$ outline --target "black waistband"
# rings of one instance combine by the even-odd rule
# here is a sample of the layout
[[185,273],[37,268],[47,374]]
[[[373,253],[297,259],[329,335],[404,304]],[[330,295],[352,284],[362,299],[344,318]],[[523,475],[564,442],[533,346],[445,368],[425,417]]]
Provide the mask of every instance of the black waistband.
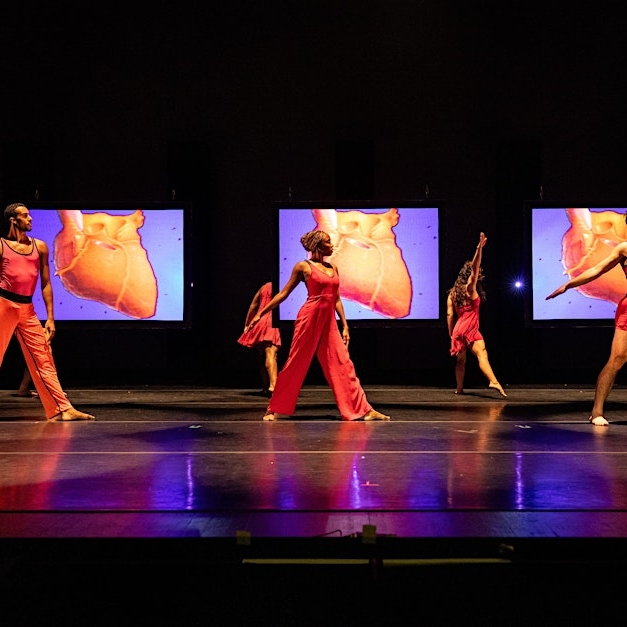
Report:
[[27,296],[14,293],[0,288],[0,297],[2,297],[13,302],[15,302],[23,304],[27,304],[32,303],[32,296]]

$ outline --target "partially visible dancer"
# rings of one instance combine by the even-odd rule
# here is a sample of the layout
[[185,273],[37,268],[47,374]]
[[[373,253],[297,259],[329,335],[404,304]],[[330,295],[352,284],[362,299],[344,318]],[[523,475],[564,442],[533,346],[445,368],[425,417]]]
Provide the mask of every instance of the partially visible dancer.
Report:
[[[605,403],[613,387],[617,374],[627,361],[627,295],[618,304],[615,314],[614,331],[609,358],[598,376],[595,388],[593,406],[589,421],[592,425],[603,427],[610,425],[604,416],[604,409]],[[569,289],[583,285],[592,281],[603,275],[619,264],[624,273],[627,277],[627,242],[621,242],[614,247],[608,256],[594,266],[589,268],[577,276],[570,279],[547,296],[546,301],[565,293]]]
[[31,390],[32,384],[32,379],[29,371],[27,367],[25,367],[22,379],[18,388],[16,392],[11,395],[17,397],[34,398],[38,396],[38,394]]
[[258,289],[253,298],[248,309],[245,321],[244,331],[237,341],[242,346],[256,350],[260,361],[260,371],[262,383],[262,393],[271,395],[275,388],[278,371],[278,351],[281,345],[280,329],[272,326],[272,316],[271,312],[266,313],[253,328],[249,328],[250,323],[257,312],[268,304],[272,298],[272,282],[267,282]]
[[503,388],[497,379],[490,365],[484,339],[479,329],[479,315],[480,305],[486,298],[486,294],[482,284],[483,275],[481,265],[483,248],[488,240],[484,234],[480,232],[479,241],[472,260],[464,263],[452,288],[448,291],[447,302],[447,325],[451,342],[450,349],[450,354],[456,357],[455,373],[456,383],[456,394],[463,394],[467,354],[468,348],[476,356],[480,370],[488,380],[489,387],[496,389],[503,397],[507,396]]
[[[294,332],[287,360],[278,376],[276,385],[263,420],[270,421],[276,420],[279,415],[293,415],[304,380],[315,354],[322,368],[324,375],[332,390],[339,410],[343,420],[390,420],[390,417],[374,410],[369,403],[358,379],[348,351],[349,329],[339,291],[340,280],[337,267],[324,259],[334,253],[330,237],[325,231],[315,230],[301,236],[301,244],[311,255],[309,259],[296,263],[286,284],[269,302],[257,312],[248,325],[247,330],[254,328],[261,318],[285,300],[302,280],[306,283],[308,298],[298,312],[294,325]],[[336,312],[342,327],[341,335],[336,318]]]
[[[7,205],[3,216],[8,225],[7,238],[0,238],[0,365],[13,333],[19,342],[28,369],[48,419],[65,421],[78,420],[93,420],[95,416],[74,409],[61,387],[49,344],[55,333],[53,295],[50,281],[49,252],[46,242],[27,235],[32,229],[32,219],[26,206],[20,202]],[[38,279],[46,309],[47,319],[43,327],[36,314],[32,301]]]

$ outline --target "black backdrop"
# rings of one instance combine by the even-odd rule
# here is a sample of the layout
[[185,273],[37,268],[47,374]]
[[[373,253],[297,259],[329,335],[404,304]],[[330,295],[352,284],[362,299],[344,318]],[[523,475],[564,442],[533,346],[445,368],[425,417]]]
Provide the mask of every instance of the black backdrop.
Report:
[[[579,2],[471,2],[448,0],[251,1],[235,0],[228,3],[155,3],[149,11],[117,2],[64,6],[27,2],[5,8],[2,23],[3,96],[0,106],[0,194],[4,205],[17,200],[160,201],[176,197],[194,204],[194,328],[188,331],[133,332],[119,329],[85,332],[60,325],[54,350],[63,385],[145,383],[257,386],[258,373],[254,356],[236,344],[251,295],[276,265],[273,202],[283,200],[330,200],[350,197],[423,199],[426,193],[445,201],[441,263],[445,289],[473,248],[480,229],[489,235],[484,260],[489,298],[482,310],[482,327],[495,371],[503,383],[592,383],[608,352],[612,329],[526,329],[522,300],[505,289],[508,277],[522,266],[523,202],[537,197],[541,185],[546,199],[594,199],[598,205],[627,203],[625,140],[625,49],[619,3],[605,3],[595,11]],[[454,384],[444,322],[424,330],[353,329],[351,348],[363,383]],[[16,386],[21,370],[18,356],[11,350],[0,372],[1,385]],[[483,380],[471,369],[469,384]],[[310,380],[320,380],[314,367]]]

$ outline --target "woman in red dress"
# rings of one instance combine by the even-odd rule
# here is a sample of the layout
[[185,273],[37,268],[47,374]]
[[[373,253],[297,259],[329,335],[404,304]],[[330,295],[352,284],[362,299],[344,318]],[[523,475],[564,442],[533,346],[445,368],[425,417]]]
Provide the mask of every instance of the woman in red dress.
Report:
[[501,385],[496,378],[490,365],[484,339],[479,329],[479,310],[481,301],[485,300],[486,296],[481,282],[483,277],[481,268],[482,250],[488,240],[484,233],[480,233],[479,242],[472,260],[464,263],[452,288],[448,291],[447,304],[447,322],[448,330],[451,341],[450,351],[451,355],[456,357],[455,375],[456,379],[456,394],[463,394],[467,351],[468,347],[477,358],[480,370],[488,380],[489,387],[498,390],[502,396],[507,396]]
[[262,393],[271,395],[275,387],[278,370],[277,358],[278,350],[281,345],[280,330],[272,326],[272,316],[270,312],[264,315],[254,327],[249,328],[250,323],[256,313],[266,305],[272,298],[272,282],[267,282],[258,289],[251,302],[246,317],[244,331],[237,341],[242,346],[256,350],[259,356],[261,365]]
[[[293,415],[300,391],[314,355],[318,358],[324,375],[332,390],[339,410],[343,420],[388,420],[391,418],[374,410],[367,400],[348,352],[349,330],[339,292],[339,275],[337,267],[325,259],[334,253],[329,234],[319,229],[307,233],[301,237],[301,242],[306,251],[311,253],[310,258],[296,263],[286,284],[265,307],[261,308],[249,323],[247,330],[255,327],[265,315],[286,299],[300,282],[304,280],[309,296],[298,312],[294,325],[294,332],[287,360],[278,376],[275,388],[263,419],[269,421],[276,420],[279,415]],[[341,335],[337,323],[336,312],[342,327]]]

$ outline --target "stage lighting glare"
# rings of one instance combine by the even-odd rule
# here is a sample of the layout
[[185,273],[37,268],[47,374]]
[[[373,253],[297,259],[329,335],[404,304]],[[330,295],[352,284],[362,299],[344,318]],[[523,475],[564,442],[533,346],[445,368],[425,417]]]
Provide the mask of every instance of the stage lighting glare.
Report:
[[525,282],[523,278],[519,277],[511,277],[507,280],[508,290],[511,294],[520,294],[524,292],[525,288]]

